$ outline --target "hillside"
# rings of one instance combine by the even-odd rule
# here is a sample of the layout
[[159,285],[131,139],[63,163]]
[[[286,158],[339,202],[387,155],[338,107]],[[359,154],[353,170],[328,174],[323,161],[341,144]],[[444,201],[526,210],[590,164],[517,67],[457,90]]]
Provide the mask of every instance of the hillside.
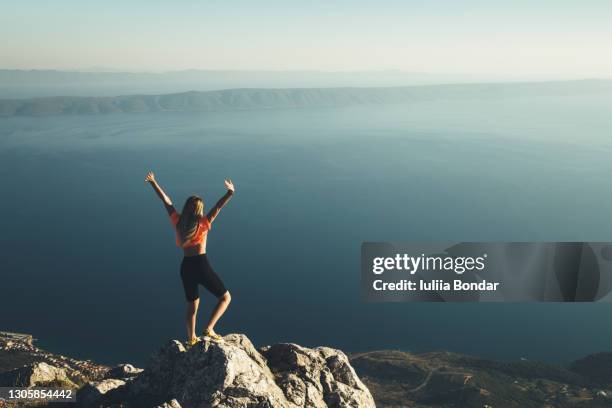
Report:
[[180,341],[170,340],[152,356],[143,370],[124,363],[112,368],[51,353],[37,348],[28,336],[15,337],[8,333],[0,333],[0,386],[61,386],[78,390],[77,398],[80,406],[173,407],[211,406],[223,408],[242,407],[322,408],[363,407],[393,408],[408,407],[426,408],[441,407],[451,408],[514,407],[521,408],[612,407],[612,353],[599,353],[580,359],[566,367],[530,361],[500,362],[446,352],[416,354],[387,350],[346,355],[340,351],[325,347],[311,349],[287,343],[255,348],[246,336],[238,334],[227,335],[220,345],[206,339],[188,350]]
[[[351,362],[359,376],[371,391],[379,408],[420,407],[446,407],[479,408],[486,407],[523,408],[606,407],[612,406],[612,370],[608,364],[612,353],[601,353],[579,360],[568,368],[534,361],[499,362],[446,352],[415,354],[398,351],[375,351],[351,355]],[[598,381],[592,380],[593,375]]]
[[110,97],[52,97],[28,99],[0,99],[0,117],[95,114],[182,111],[218,111],[225,110],[333,107],[409,103],[418,101],[437,100],[487,99],[510,98],[533,96],[557,96],[599,93],[612,94],[612,81],[585,80],[581,81],[502,84],[467,84],[378,88],[304,88],[282,89],[253,89],[249,88],[199,92],[194,91],[160,95],[134,95]]

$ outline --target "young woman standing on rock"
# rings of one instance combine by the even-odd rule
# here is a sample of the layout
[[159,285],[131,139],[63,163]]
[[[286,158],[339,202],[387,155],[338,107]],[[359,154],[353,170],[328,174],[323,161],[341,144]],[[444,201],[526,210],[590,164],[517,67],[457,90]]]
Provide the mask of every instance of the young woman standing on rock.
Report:
[[222,208],[230,199],[234,193],[235,189],[231,180],[225,180],[226,193],[205,216],[204,211],[204,201],[199,196],[192,196],[187,199],[180,214],[176,211],[171,200],[161,188],[155,179],[153,172],[149,172],[145,179],[153,188],[164,204],[176,233],[176,244],[183,249],[184,255],[181,265],[180,272],[187,302],[186,322],[188,337],[188,346],[196,343],[198,339],[195,334],[196,318],[199,302],[198,284],[201,284],[217,298],[218,302],[212,313],[203,335],[218,342],[223,338],[214,332],[214,326],[226,310],[231,300],[230,294],[220,278],[213,270],[206,255],[207,236],[213,222]]

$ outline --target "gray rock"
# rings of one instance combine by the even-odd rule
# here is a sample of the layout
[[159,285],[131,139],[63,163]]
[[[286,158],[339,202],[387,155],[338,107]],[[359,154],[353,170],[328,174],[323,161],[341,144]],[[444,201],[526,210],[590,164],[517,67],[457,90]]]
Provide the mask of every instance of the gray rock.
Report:
[[67,376],[65,369],[52,366],[44,362],[38,362],[3,373],[0,377],[0,386],[8,386],[27,387],[42,386],[52,384],[68,386],[74,386]]
[[181,406],[176,399],[174,399],[172,400],[164,403],[155,407],[156,408],[182,408]]
[[274,381],[274,377],[265,364],[264,360],[246,337],[238,335],[229,335],[223,343],[217,343],[205,340],[186,351],[182,344],[174,339],[153,356],[144,372],[129,385],[129,392],[132,400],[144,405],[153,405],[176,398],[185,407],[207,406],[214,407],[275,407],[292,408],[286,402],[282,391]]
[[111,369],[106,373],[105,378],[110,379],[119,379],[126,380],[134,378],[138,376],[143,370],[135,367],[130,364],[121,364],[116,366]]
[[173,340],[160,349],[150,360],[145,370],[132,381],[125,385],[125,400],[117,401],[133,406],[169,406],[175,402],[183,407],[240,408],[345,408],[375,408],[374,402],[370,393],[356,375],[346,356],[340,351],[324,347],[309,349],[293,344],[280,344],[256,350],[248,338],[240,333],[224,336],[224,341],[218,344],[207,339],[187,350],[179,341]]
[[125,385],[125,381],[117,379],[105,379],[101,381],[89,382],[77,392],[77,401],[80,407],[93,407],[108,406],[116,400],[122,399],[117,395],[121,393],[122,389]]
[[324,347],[309,349],[295,344],[287,343],[265,347],[260,350],[263,355],[268,361],[268,365],[276,377],[276,382],[280,384],[288,400],[301,407],[327,407],[331,408],[358,407],[375,407],[374,401],[369,391],[356,374],[347,357],[342,351]]

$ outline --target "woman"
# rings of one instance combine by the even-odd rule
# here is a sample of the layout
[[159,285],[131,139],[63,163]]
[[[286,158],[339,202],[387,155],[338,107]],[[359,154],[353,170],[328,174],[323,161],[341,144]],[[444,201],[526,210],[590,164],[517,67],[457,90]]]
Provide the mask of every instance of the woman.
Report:
[[176,232],[176,244],[183,249],[184,255],[181,265],[180,273],[187,301],[186,325],[187,325],[188,340],[187,344],[191,346],[198,341],[195,329],[197,312],[199,305],[198,285],[201,284],[217,298],[218,302],[202,335],[219,342],[223,338],[214,331],[214,326],[226,310],[231,300],[230,294],[221,280],[211,267],[206,254],[206,248],[207,236],[213,222],[222,208],[230,199],[234,193],[235,189],[231,180],[224,180],[228,191],[205,216],[204,213],[204,202],[199,196],[192,196],[187,199],[180,214],[176,211],[171,200],[160,187],[156,180],[153,172],[148,172],[145,181],[149,183],[163,202]]

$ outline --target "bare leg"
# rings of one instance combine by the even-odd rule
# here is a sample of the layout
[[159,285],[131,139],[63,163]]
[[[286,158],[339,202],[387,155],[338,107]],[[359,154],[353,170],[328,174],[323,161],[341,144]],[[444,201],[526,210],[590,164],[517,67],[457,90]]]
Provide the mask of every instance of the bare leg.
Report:
[[197,311],[199,306],[200,298],[188,303],[187,302],[186,320],[187,332],[189,340],[193,340],[196,336],[196,323]]
[[214,327],[219,319],[223,315],[231,301],[231,296],[229,292],[230,291],[226,291],[219,299],[218,303],[212,313],[210,319],[206,328],[207,332],[209,330],[214,333]]

